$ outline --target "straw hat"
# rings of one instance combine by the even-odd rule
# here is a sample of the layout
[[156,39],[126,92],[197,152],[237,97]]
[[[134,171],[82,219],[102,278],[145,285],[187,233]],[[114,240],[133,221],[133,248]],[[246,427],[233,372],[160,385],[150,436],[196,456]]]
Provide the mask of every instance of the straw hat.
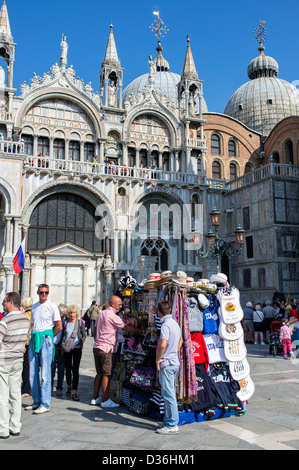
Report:
[[181,271],[177,271],[176,276],[172,278],[172,282],[181,287],[187,287],[187,275],[185,272]]
[[173,275],[172,271],[165,271],[161,273],[161,278],[158,280],[157,285],[161,285],[166,284],[173,278]]
[[153,288],[157,287],[158,282],[161,278],[161,274],[157,273],[151,273],[149,276],[148,281],[147,279],[144,283],[144,287],[147,289]]

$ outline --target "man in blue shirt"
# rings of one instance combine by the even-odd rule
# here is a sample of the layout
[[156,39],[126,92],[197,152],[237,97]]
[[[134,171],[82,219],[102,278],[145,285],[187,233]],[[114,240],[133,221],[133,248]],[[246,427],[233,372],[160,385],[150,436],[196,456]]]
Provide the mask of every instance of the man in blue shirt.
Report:
[[179,367],[178,351],[180,350],[182,343],[181,330],[176,321],[172,318],[171,311],[171,307],[168,301],[162,300],[158,304],[158,314],[161,320],[161,331],[157,349],[156,360],[156,364],[159,375],[159,380],[161,388],[161,393],[164,400],[164,418],[163,427],[156,430],[160,434],[178,434],[179,430],[178,425],[179,420],[178,411],[175,388],[175,380]]

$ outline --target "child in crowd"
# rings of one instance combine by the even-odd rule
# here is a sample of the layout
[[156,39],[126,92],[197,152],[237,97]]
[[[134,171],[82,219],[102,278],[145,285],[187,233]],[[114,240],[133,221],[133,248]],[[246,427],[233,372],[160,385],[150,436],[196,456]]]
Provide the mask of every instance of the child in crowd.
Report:
[[288,357],[287,353],[289,352],[292,358],[294,358],[295,357],[291,346],[291,337],[293,333],[293,328],[289,327],[289,322],[287,318],[283,318],[282,321],[282,326],[280,330],[280,340],[282,344],[283,348],[283,350],[284,358],[287,359]]

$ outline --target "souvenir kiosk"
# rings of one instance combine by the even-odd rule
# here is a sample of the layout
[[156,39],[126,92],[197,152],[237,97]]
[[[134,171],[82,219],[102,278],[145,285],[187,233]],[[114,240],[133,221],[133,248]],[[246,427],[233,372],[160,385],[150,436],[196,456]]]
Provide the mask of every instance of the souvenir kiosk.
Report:
[[133,412],[142,415],[147,415],[159,421],[163,421],[164,405],[161,395],[155,361],[160,329],[160,322],[157,312],[158,302],[163,299],[168,300],[172,306],[172,315],[181,327],[183,344],[179,354],[180,366],[177,378],[177,398],[180,420],[179,425],[192,422],[244,414],[246,408],[246,404],[254,392],[254,385],[250,377],[250,368],[246,356],[247,352],[244,342],[242,323],[243,313],[240,304],[238,288],[230,287],[224,274],[220,273],[214,275],[209,279],[202,279],[196,282],[183,271],[178,271],[175,275],[168,271],[161,273],[153,273],[140,285],[128,274],[119,280],[119,288],[123,298],[123,313],[125,323],[145,328],[145,335],[133,335],[125,333],[122,339],[121,351],[111,381],[110,398],[125,405]]

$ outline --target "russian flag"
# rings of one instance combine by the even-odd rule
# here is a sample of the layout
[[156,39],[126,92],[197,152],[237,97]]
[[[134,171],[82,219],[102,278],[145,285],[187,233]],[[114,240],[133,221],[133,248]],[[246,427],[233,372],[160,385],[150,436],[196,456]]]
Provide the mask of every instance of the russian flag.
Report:
[[16,274],[18,274],[22,271],[24,270],[25,261],[26,245],[26,236],[25,236],[13,260],[13,267]]

